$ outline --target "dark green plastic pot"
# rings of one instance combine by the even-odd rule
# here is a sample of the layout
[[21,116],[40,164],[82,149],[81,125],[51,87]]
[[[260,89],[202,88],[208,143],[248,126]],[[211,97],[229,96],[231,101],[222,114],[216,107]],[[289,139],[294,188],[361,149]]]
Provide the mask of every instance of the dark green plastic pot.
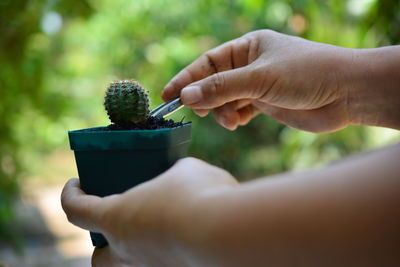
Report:
[[[186,156],[189,143],[191,139],[191,123],[187,123],[180,127],[152,130],[103,131],[103,127],[92,128],[68,132],[71,149],[74,150],[77,167],[82,190],[89,194],[96,195],[101,197],[126,191],[132,187],[155,177],[165,171],[175,163],[178,159]],[[107,245],[107,241],[102,234],[90,232],[94,247],[103,247]]]

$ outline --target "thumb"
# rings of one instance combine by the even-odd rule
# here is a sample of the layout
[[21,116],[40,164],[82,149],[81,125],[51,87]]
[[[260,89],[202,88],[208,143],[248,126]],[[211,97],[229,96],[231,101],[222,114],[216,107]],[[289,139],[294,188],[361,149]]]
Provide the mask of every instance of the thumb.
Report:
[[85,194],[80,188],[79,180],[75,178],[68,181],[64,187],[61,196],[61,203],[64,210],[70,222],[82,228],[93,231],[101,231],[102,216],[105,209],[105,204],[103,199],[97,196],[89,195]]
[[264,94],[257,89],[261,87],[256,83],[260,78],[256,75],[254,71],[249,70],[249,66],[237,69],[216,73],[201,80],[195,82],[182,89],[180,97],[183,104],[191,108],[200,109],[211,109],[222,106],[226,103],[242,99],[256,99]]

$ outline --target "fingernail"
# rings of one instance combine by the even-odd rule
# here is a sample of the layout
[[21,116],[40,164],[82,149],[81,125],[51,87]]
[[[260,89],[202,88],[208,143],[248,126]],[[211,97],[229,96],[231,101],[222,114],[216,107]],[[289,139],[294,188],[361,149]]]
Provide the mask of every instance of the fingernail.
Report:
[[198,110],[197,109],[196,114],[201,117],[206,117],[208,115],[209,111],[207,110]]
[[236,129],[238,127],[234,124],[232,124],[231,120],[226,116],[222,116],[221,121],[222,126],[226,128],[227,129],[232,131]]
[[202,99],[202,95],[201,88],[198,86],[190,86],[182,89],[181,94],[181,99],[183,104],[188,104],[186,105],[194,104],[201,101]]
[[221,123],[223,127],[228,128],[229,128],[229,122],[227,117],[226,116],[222,116],[220,119],[220,123]]

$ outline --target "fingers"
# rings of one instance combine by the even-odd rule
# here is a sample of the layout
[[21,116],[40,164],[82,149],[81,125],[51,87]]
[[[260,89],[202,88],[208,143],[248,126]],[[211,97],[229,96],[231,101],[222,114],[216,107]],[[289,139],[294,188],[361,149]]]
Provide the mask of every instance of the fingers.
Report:
[[320,108],[311,110],[294,110],[277,107],[257,101],[253,101],[253,105],[257,106],[260,111],[268,115],[278,121],[284,124],[297,129],[318,133],[329,132],[335,131],[343,128],[348,125],[345,114],[340,112],[344,108],[338,108],[338,103],[336,102],[330,104]]
[[203,117],[204,117],[208,115],[209,111],[208,109],[195,109],[193,110],[198,116]]
[[61,200],[62,206],[70,222],[82,228],[93,231],[100,231],[100,225],[102,221],[102,216],[104,208],[104,204],[102,198],[96,196],[90,195],[85,194],[80,188],[80,183],[78,179],[74,178],[69,180],[64,187],[61,196]]
[[200,81],[198,81],[181,90],[181,100],[184,105],[194,109],[212,109],[233,101],[243,99],[256,99],[262,96],[268,88],[267,86],[260,86],[266,84],[267,77],[260,74],[249,66],[237,69],[214,74]]
[[[219,168],[196,158],[188,157],[179,160],[166,172],[161,175],[165,178],[170,177],[174,177],[174,179],[177,179],[182,189],[185,185],[191,187],[187,189],[196,191],[198,193],[200,189],[204,189],[209,187],[214,189],[218,186],[225,185],[233,186],[231,185],[237,185],[238,183],[230,173],[225,170]],[[192,175],[195,171],[196,175]]]
[[224,105],[214,110],[214,116],[217,122],[222,126],[232,131],[236,129],[240,120],[240,116],[236,110],[235,107],[235,102],[231,102]]
[[252,105],[249,105],[245,107],[238,110],[239,116],[240,116],[239,125],[242,126],[246,125],[252,119],[256,116],[261,113],[259,110]]
[[217,122],[222,126],[230,130],[235,130],[238,126],[242,126],[247,124],[250,120],[260,113],[260,111],[252,105],[249,105],[250,100],[242,100],[228,103],[214,110],[214,116]]
[[113,262],[113,258],[111,252],[110,246],[107,246],[103,248],[95,248],[92,255],[91,263],[93,267],[107,267],[118,266],[118,261],[117,263]]
[[248,35],[231,41],[230,41],[215,48],[207,52],[176,75],[165,87],[162,93],[162,98],[166,101],[178,96],[181,90],[181,89],[194,82],[198,81],[216,73],[243,67],[250,63],[253,59],[249,57],[250,54],[254,54],[254,48],[256,47],[255,40]]

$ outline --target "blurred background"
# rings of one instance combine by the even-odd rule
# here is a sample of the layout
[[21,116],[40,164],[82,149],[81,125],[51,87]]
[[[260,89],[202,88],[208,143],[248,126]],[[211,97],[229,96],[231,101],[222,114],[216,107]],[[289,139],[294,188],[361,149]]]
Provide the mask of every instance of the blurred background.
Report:
[[[164,85],[181,69],[207,50],[250,31],[267,28],[317,41],[352,48],[369,48],[399,43],[400,36],[400,3],[394,0],[332,0],[328,1],[229,0],[223,1],[203,0],[193,1],[163,0],[84,0],[78,1],[56,0],[0,0],[0,246],[0,266],[89,266],[91,250],[90,241],[87,233],[69,224],[61,210],[59,196],[63,185],[69,177],[77,176],[73,153],[69,149],[66,131],[110,124],[102,105],[104,91],[108,83],[115,79],[137,79],[149,90],[153,107],[161,103],[160,92]],[[382,146],[400,141],[400,134],[394,130],[369,127],[351,127],[332,134],[312,134],[288,128],[265,116],[259,116],[246,126],[231,132],[217,125],[211,116],[199,120],[190,110],[184,109],[173,115],[174,120],[193,121],[193,138],[190,149],[190,154],[226,169],[242,180],[250,179],[288,170],[300,170],[306,168],[316,168],[349,154]]]

